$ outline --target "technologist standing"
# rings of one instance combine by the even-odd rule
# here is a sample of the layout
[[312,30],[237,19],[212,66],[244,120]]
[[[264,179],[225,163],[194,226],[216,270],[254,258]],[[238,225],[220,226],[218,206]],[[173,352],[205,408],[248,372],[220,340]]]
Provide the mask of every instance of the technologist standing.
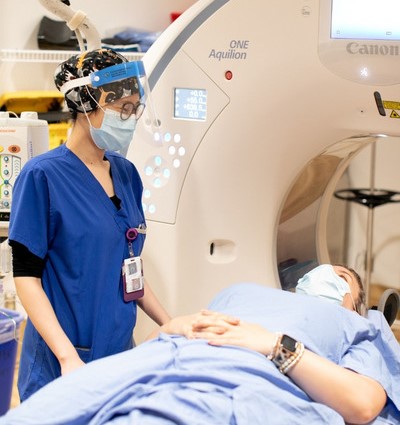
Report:
[[[90,361],[130,349],[133,345],[133,332],[136,321],[137,304],[160,326],[170,319],[148,285],[140,276],[140,257],[145,237],[145,220],[141,204],[142,184],[137,171],[133,164],[115,151],[126,152],[134,133],[136,123],[144,109],[145,89],[141,82],[144,70],[112,50],[100,49],[76,55],[58,66],[55,76],[55,82],[58,89],[65,94],[65,100],[75,122],[66,144],[32,159],[23,168],[14,187],[9,234],[9,240],[12,247],[14,279],[18,295],[28,315],[19,368],[18,389],[22,401],[46,384],[59,376],[75,369]],[[141,289],[140,284],[144,284],[144,296]],[[129,280],[131,272],[136,279]]]

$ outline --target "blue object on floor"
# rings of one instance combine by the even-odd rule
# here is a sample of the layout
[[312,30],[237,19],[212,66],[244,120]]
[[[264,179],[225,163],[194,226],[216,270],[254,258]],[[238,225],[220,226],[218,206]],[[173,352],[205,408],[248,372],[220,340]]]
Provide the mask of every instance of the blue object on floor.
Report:
[[15,368],[20,324],[24,318],[24,316],[16,311],[7,309],[0,309],[0,415],[6,414],[10,406]]

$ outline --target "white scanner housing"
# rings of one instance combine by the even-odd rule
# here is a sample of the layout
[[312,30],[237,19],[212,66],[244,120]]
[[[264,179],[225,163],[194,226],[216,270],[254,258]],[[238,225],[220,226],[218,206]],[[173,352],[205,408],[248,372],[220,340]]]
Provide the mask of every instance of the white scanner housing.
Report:
[[[353,156],[366,146],[387,137],[399,137],[400,131],[400,87],[399,34],[379,37],[360,28],[357,34],[346,34],[345,27],[351,26],[355,7],[381,10],[380,17],[389,19],[397,2],[385,0],[363,2],[359,0],[199,0],[168,28],[145,55],[144,60],[161,129],[154,137],[149,134],[145,120],[140,121],[127,157],[138,166],[145,186],[143,202],[146,209],[148,231],[144,254],[145,275],[171,314],[191,313],[205,306],[219,290],[236,282],[251,281],[275,287],[293,287],[293,276],[284,281],[288,266],[303,272],[308,266],[332,260],[327,244],[329,237],[333,242],[345,232],[340,223],[332,233],[328,225],[329,206],[337,184]],[[340,10],[343,23],[336,14],[332,24],[332,12]],[[333,24],[342,36],[332,36]],[[143,323],[137,332],[147,332]]]

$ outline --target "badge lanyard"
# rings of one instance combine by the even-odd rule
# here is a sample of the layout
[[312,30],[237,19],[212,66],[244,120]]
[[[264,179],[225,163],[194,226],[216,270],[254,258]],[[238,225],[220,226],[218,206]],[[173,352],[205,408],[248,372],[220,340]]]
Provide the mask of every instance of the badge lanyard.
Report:
[[146,228],[141,225],[137,228],[129,228],[125,233],[128,243],[129,258],[125,259],[122,268],[123,286],[124,292],[123,290],[124,301],[127,302],[134,301],[144,296],[144,286],[143,263],[140,256],[135,256],[133,248],[133,241],[137,238],[138,234],[146,234]]
[[128,241],[128,248],[130,257],[133,258],[134,256],[133,245],[133,241],[137,238],[138,232],[139,231],[135,228],[129,228],[126,232],[126,237]]

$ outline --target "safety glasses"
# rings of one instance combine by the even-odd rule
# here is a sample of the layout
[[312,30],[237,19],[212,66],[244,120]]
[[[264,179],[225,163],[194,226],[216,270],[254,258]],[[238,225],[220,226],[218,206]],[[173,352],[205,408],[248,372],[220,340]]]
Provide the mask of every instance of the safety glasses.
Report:
[[138,102],[135,104],[132,102],[125,102],[121,105],[120,114],[120,119],[124,121],[128,119],[133,115],[135,116],[136,120],[139,120],[143,113],[145,108],[145,104]]

